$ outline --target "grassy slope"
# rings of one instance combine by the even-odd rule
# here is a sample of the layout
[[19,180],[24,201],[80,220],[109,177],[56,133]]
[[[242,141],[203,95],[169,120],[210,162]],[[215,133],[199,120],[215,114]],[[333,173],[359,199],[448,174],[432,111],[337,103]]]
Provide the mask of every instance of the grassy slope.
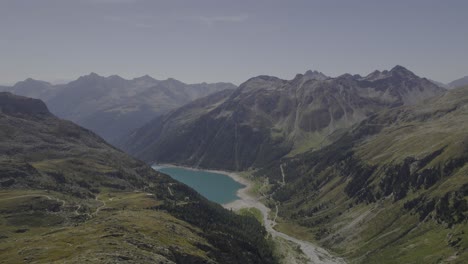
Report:
[[[303,238],[317,241],[354,262],[373,263],[433,263],[439,262],[466,263],[468,259],[467,206],[468,166],[467,162],[468,146],[468,87],[451,91],[446,95],[415,107],[403,107],[381,113],[367,120],[338,142],[322,150],[282,161],[288,183],[285,188],[278,185],[274,197],[281,202],[280,214],[286,222],[278,227],[283,231],[299,235]],[[260,173],[276,174],[275,179],[280,180],[278,169],[279,163]]]
[[[201,236],[202,230],[175,218],[166,212],[147,209],[162,203],[145,193],[125,192],[113,192],[101,193],[99,197],[99,207],[92,207],[93,211],[100,207],[103,202],[107,203],[93,217],[86,221],[79,221],[81,212],[71,213],[76,219],[72,220],[63,212],[49,213],[43,214],[38,210],[33,214],[29,210],[22,212],[17,208],[43,203],[50,202],[44,195],[52,197],[64,197],[60,194],[43,191],[19,190],[9,190],[0,192],[0,207],[2,211],[0,250],[4,263],[20,263],[24,261],[35,261],[43,263],[59,263],[65,260],[69,263],[81,263],[85,261],[112,263],[122,261],[138,263],[147,262],[167,262],[176,259],[171,251],[199,258],[199,261],[210,262],[210,258],[200,247],[212,248],[210,244]],[[70,210],[77,208],[78,203],[71,201]],[[13,211],[6,213],[7,208]],[[66,224],[67,220],[72,223]]]
[[82,263],[88,261],[104,263],[128,262],[139,263],[234,263],[240,261],[246,263],[274,263],[271,248],[265,238],[266,231],[254,218],[238,216],[205,199],[193,190],[161,173],[156,172],[146,165],[115,149],[91,132],[81,128],[68,121],[60,120],[49,114],[45,106],[41,102],[10,95],[0,94],[1,109],[0,114],[0,176],[0,260],[9,263],[33,262],[44,263],[68,261],[74,263]]

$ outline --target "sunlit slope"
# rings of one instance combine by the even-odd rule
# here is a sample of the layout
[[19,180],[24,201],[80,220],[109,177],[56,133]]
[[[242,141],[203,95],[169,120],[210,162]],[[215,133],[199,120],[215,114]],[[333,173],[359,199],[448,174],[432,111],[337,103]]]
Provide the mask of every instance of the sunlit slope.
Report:
[[[367,119],[335,143],[319,151],[311,152],[274,163],[257,174],[268,176],[276,182],[272,196],[280,204],[280,215],[286,220],[304,227],[310,238],[317,241],[350,259],[365,263],[431,263],[440,262],[465,263],[468,259],[467,201],[468,195],[468,87],[456,89],[418,105],[396,108],[382,112]],[[280,228],[292,232],[305,229],[284,224]],[[286,184],[282,186],[281,165],[284,171]]]

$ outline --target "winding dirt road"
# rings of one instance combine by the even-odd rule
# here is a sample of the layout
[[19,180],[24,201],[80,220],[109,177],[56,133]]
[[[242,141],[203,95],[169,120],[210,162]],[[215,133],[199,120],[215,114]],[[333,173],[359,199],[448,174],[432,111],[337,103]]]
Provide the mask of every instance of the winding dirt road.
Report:
[[[256,198],[250,195],[247,191],[252,187],[252,183],[246,179],[241,177],[235,173],[216,170],[202,170],[205,171],[217,173],[229,176],[234,180],[244,185],[245,187],[239,190],[237,194],[240,199],[222,206],[227,209],[238,210],[242,208],[256,208],[261,211],[266,229],[273,237],[279,237],[292,242],[300,246],[301,249],[305,256],[309,259],[308,263],[319,264],[342,264],[347,263],[342,259],[334,256],[324,249],[309,242],[298,239],[276,230],[274,228],[278,211],[276,211],[276,215],[273,220],[268,217],[271,209],[267,207]],[[160,166],[169,167],[178,167],[197,171],[198,169],[187,167],[168,164],[160,164]],[[275,210],[278,210],[277,206]]]
[[267,207],[256,198],[248,194],[251,183],[245,179],[233,173],[218,171],[214,171],[227,175],[246,186],[246,187],[238,191],[238,196],[242,199],[223,205],[226,209],[238,210],[242,208],[249,208],[253,207],[258,209],[262,212],[265,228],[273,237],[280,237],[294,243],[298,244],[303,252],[309,260],[309,263],[320,264],[340,264],[347,263],[342,259],[331,255],[328,251],[309,242],[298,239],[273,229],[277,222],[275,222],[278,211],[276,211],[275,219],[271,220],[268,216],[271,209]]

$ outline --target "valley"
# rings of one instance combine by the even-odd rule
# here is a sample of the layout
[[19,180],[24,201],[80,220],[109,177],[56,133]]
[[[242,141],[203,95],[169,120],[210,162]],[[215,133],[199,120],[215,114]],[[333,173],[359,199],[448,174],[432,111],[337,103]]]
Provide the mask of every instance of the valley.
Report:
[[[256,197],[250,193],[253,183],[244,177],[232,172],[213,170],[201,170],[188,167],[183,167],[172,165],[158,165],[153,167],[159,171],[165,172],[175,179],[177,179],[193,188],[202,194],[204,193],[204,185],[208,185],[211,188],[219,189],[225,191],[226,187],[222,182],[214,183],[212,178],[200,178],[196,183],[190,180],[190,177],[196,177],[194,174],[184,178],[179,177],[180,173],[193,171],[201,173],[216,173],[216,177],[223,177],[226,175],[244,186],[237,191],[237,199],[231,202],[222,204],[225,209],[241,212],[244,209],[249,209],[256,208],[261,214],[261,221],[267,232],[271,235],[273,240],[277,241],[277,246],[285,246],[277,239],[283,239],[292,243],[300,248],[300,252],[283,256],[284,259],[300,263],[301,259],[308,263],[326,264],[341,263],[345,263],[345,261],[332,255],[324,249],[306,241],[300,240],[284,233],[280,232],[275,229],[278,210],[276,205],[276,212],[272,218],[271,209],[267,207]],[[165,168],[169,168],[180,169],[177,171],[165,170]],[[215,200],[215,202],[222,203],[223,199],[219,200]]]
[[[289,93],[295,89],[291,85],[306,77],[299,76],[291,81],[280,80],[274,77],[258,76],[246,82],[233,92],[214,94],[191,103],[154,120],[135,132],[123,145],[127,151],[146,161],[173,162],[186,166],[234,171],[243,174],[248,173],[256,184],[255,191],[263,197],[261,202],[243,192],[238,195],[244,199],[224,206],[235,209],[256,208],[260,211],[267,230],[272,234],[300,245],[309,258],[317,260],[317,253],[312,243],[332,251],[339,259],[323,253],[322,260],[373,263],[413,262],[424,254],[425,259],[463,263],[467,256],[466,235],[467,208],[466,131],[467,87],[462,87],[446,91],[400,66],[396,66],[390,71],[374,72],[365,77],[341,76],[335,79],[326,77],[304,81],[307,85],[297,87],[312,93],[313,100],[307,104],[301,102],[300,110],[290,107],[280,113],[274,112],[285,107],[287,95],[281,95],[279,100],[264,102],[275,91]],[[317,129],[315,136],[322,134],[319,141],[309,137],[302,137],[294,124],[280,128],[278,124],[285,125],[291,116],[296,116],[314,103],[318,96],[313,93],[324,89],[335,91],[319,103],[331,117],[327,125]],[[332,118],[335,105],[328,103],[341,92],[332,89],[337,86],[351,95],[342,97],[352,109],[349,113],[355,115],[360,111],[369,111],[359,119],[338,128],[339,119],[350,120],[342,103],[337,105],[345,112]],[[373,99],[349,99],[356,94],[363,94]],[[309,122],[316,122],[320,119],[315,113]],[[371,88],[376,90],[376,98],[372,98]],[[345,81],[361,83],[356,87]],[[286,136],[273,138],[275,132]],[[429,254],[431,248],[438,250]]]
[[468,1],[378,0],[329,1],[325,0],[213,1],[88,0],[74,1],[40,0],[0,0],[0,264],[443,264],[468,264],[468,48]]
[[265,236],[266,231],[257,220],[230,212],[207,200],[185,185],[173,180],[169,176],[155,171],[145,164],[116,149],[92,132],[67,121],[56,118],[42,101],[0,92],[0,152],[0,247],[1,259],[7,263],[37,262],[42,263],[86,263],[227,263],[237,261],[248,263],[276,263],[271,247]]
[[[85,260],[93,262],[147,263],[157,261],[164,263],[218,263],[227,261],[251,263],[413,263],[421,260],[463,263],[467,257],[467,162],[466,151],[467,86],[445,91],[399,65],[388,71],[374,72],[365,77],[344,75],[334,78],[310,71],[289,81],[267,76],[254,77],[235,89],[216,92],[157,117],[121,141],[119,146],[149,164],[173,162],[179,165],[155,166],[156,171],[109,144],[91,131],[55,117],[42,101],[0,92],[2,132],[0,136],[0,183],[2,187],[0,195],[0,249],[10,262],[24,261],[80,263]],[[300,101],[292,102],[288,95],[301,92]],[[100,246],[79,237],[90,237],[105,243]],[[331,118],[318,119],[317,108]],[[49,241],[46,248],[39,246],[43,239]],[[306,118],[307,109],[315,113]],[[315,130],[306,130],[305,122]],[[158,227],[146,227],[153,221]],[[71,247],[65,252],[62,246]]]

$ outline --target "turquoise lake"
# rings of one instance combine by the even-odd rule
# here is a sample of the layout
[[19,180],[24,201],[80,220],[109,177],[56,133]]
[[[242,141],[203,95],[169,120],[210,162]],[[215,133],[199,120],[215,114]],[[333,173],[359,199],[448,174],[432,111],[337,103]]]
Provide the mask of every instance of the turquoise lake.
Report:
[[245,186],[235,181],[228,176],[223,174],[216,173],[200,170],[195,170],[173,167],[167,167],[155,165],[152,168],[170,176],[174,179],[179,181],[191,187],[208,199],[219,204],[223,204],[231,202],[239,198],[236,193],[240,189]]

